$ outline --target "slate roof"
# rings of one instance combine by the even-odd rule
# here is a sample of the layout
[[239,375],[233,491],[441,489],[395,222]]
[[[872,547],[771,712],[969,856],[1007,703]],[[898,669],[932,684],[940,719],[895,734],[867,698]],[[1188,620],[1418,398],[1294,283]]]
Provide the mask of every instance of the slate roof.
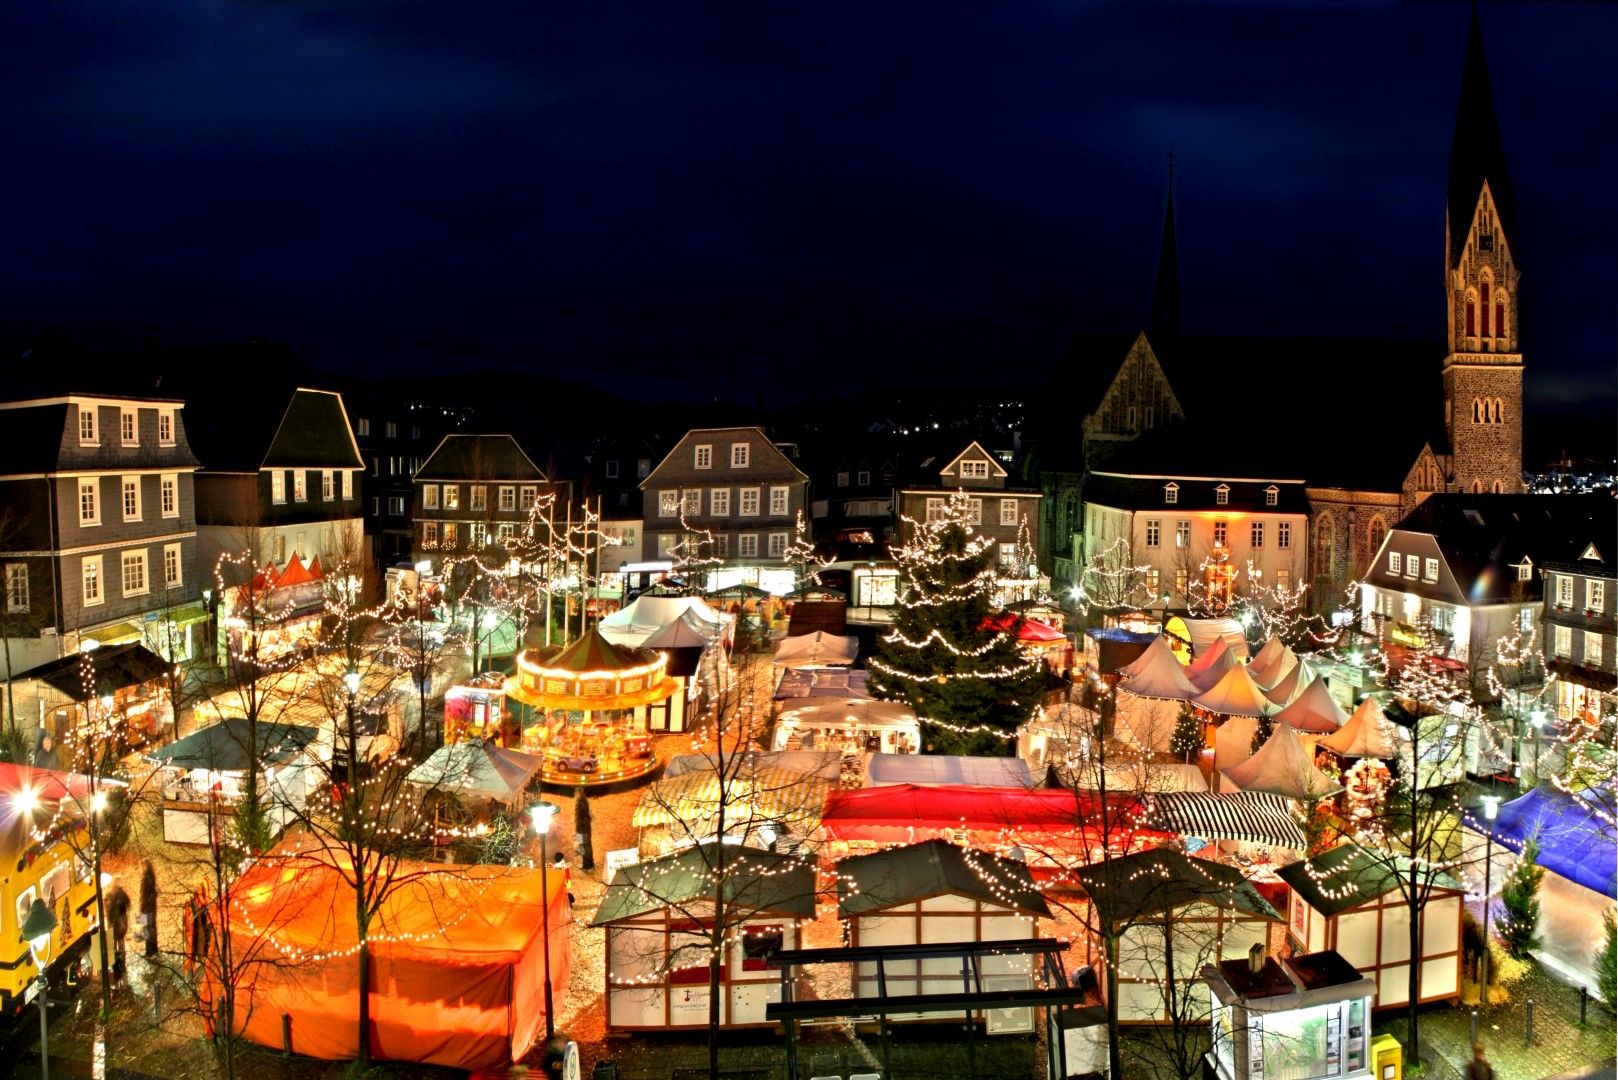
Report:
[[[1343,844],[1309,860],[1295,862],[1279,869],[1276,873],[1310,906],[1329,918],[1399,888],[1399,877],[1409,879],[1410,861],[1402,857],[1374,855],[1354,843]],[[1432,888],[1459,891],[1463,888],[1454,878],[1441,872],[1420,871],[1417,875],[1418,889],[1425,889],[1430,881]]]
[[[1574,563],[1589,543],[1609,548],[1618,534],[1618,502],[1606,494],[1489,494],[1443,493],[1430,496],[1397,525],[1395,531],[1433,535],[1460,589],[1476,604],[1511,598],[1517,577],[1516,568],[1526,554],[1536,566],[1548,563]],[[1528,594],[1538,594],[1538,576]]]
[[35,474],[53,471],[58,467],[65,434],[69,405],[63,404],[0,410],[0,456],[0,475]]
[[[713,897],[716,890],[712,878],[718,863],[718,845],[710,843],[617,870],[591,925],[600,926],[670,907],[679,907]],[[776,913],[812,919],[815,907],[815,872],[813,866],[788,855],[751,848],[725,847],[723,886],[728,901],[743,913]]]
[[1158,848],[1091,864],[1076,871],[1076,876],[1103,918],[1113,925],[1158,915],[1190,903],[1206,903],[1277,921],[1282,917],[1243,876],[1238,868],[1202,859],[1193,859],[1171,849]]
[[842,859],[837,864],[839,884],[839,915],[845,918],[882,910],[945,894],[966,897],[1047,918],[1051,913],[1042,895],[1035,886],[1026,863],[975,850],[969,857],[963,849],[940,839]]
[[261,466],[265,468],[364,468],[341,396],[331,391],[298,388],[293,392],[272,438],[265,451]]
[[[1509,244],[1517,244],[1515,194],[1505,163],[1485,57],[1478,14],[1474,6],[1470,22],[1456,122],[1450,158],[1447,205],[1449,230],[1449,266],[1457,266],[1464,251],[1473,214],[1485,180],[1489,184],[1500,226]],[[1512,260],[1517,261],[1514,247]]]
[[504,434],[448,434],[422,464],[415,476],[415,480],[527,480],[548,481],[548,477],[539,469],[511,436]]

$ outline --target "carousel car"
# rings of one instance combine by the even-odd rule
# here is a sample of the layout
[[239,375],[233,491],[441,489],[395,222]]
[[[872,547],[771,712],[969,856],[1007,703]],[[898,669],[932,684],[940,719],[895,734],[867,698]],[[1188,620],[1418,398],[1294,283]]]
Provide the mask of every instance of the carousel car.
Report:
[[558,767],[564,771],[579,773],[588,773],[597,771],[599,767],[598,759],[593,756],[576,755],[562,757],[557,760]]

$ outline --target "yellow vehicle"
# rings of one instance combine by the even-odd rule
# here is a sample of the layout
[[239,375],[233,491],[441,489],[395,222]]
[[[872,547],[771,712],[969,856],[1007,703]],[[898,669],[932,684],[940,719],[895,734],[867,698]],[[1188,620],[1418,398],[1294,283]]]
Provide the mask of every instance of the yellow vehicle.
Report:
[[89,862],[77,853],[88,850],[88,832],[82,815],[90,800],[88,777],[0,762],[0,1013],[11,1017],[34,999],[37,971],[28,943],[21,939],[20,927],[36,897],[45,901],[59,921],[46,959],[52,971],[70,965],[89,944],[95,913],[94,883]]

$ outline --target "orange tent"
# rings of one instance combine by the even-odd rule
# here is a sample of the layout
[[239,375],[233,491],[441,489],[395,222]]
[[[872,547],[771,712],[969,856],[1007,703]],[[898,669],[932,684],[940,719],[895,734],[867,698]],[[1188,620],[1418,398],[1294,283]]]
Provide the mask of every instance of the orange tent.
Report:
[[[394,889],[371,924],[372,1052],[376,1059],[429,1063],[467,1070],[506,1067],[526,1054],[544,1032],[544,958],[540,869],[401,862]],[[283,1046],[283,1014],[290,1016],[291,1050],[328,1061],[357,1057],[359,1004],[354,891],[337,868],[349,865],[340,851],[298,850],[290,839],[251,865],[231,889],[230,915],[235,955],[253,958],[241,969],[236,1001],[237,1026],[248,1040],[277,1050]],[[571,916],[563,873],[548,873],[551,983],[563,997],[569,978]]]
[[276,582],[277,587],[297,585],[316,579],[305,566],[296,552],[294,552]]

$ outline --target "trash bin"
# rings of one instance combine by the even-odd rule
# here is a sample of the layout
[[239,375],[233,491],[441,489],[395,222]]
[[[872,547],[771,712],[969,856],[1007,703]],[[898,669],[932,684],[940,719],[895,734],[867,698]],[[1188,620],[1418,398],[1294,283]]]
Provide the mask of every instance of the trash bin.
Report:
[[617,1063],[610,1061],[599,1061],[594,1064],[593,1075],[593,1080],[619,1080],[620,1075]]
[[1374,1077],[1378,1080],[1402,1080],[1402,1045],[1393,1035],[1384,1033],[1373,1038],[1370,1047],[1370,1058]]

